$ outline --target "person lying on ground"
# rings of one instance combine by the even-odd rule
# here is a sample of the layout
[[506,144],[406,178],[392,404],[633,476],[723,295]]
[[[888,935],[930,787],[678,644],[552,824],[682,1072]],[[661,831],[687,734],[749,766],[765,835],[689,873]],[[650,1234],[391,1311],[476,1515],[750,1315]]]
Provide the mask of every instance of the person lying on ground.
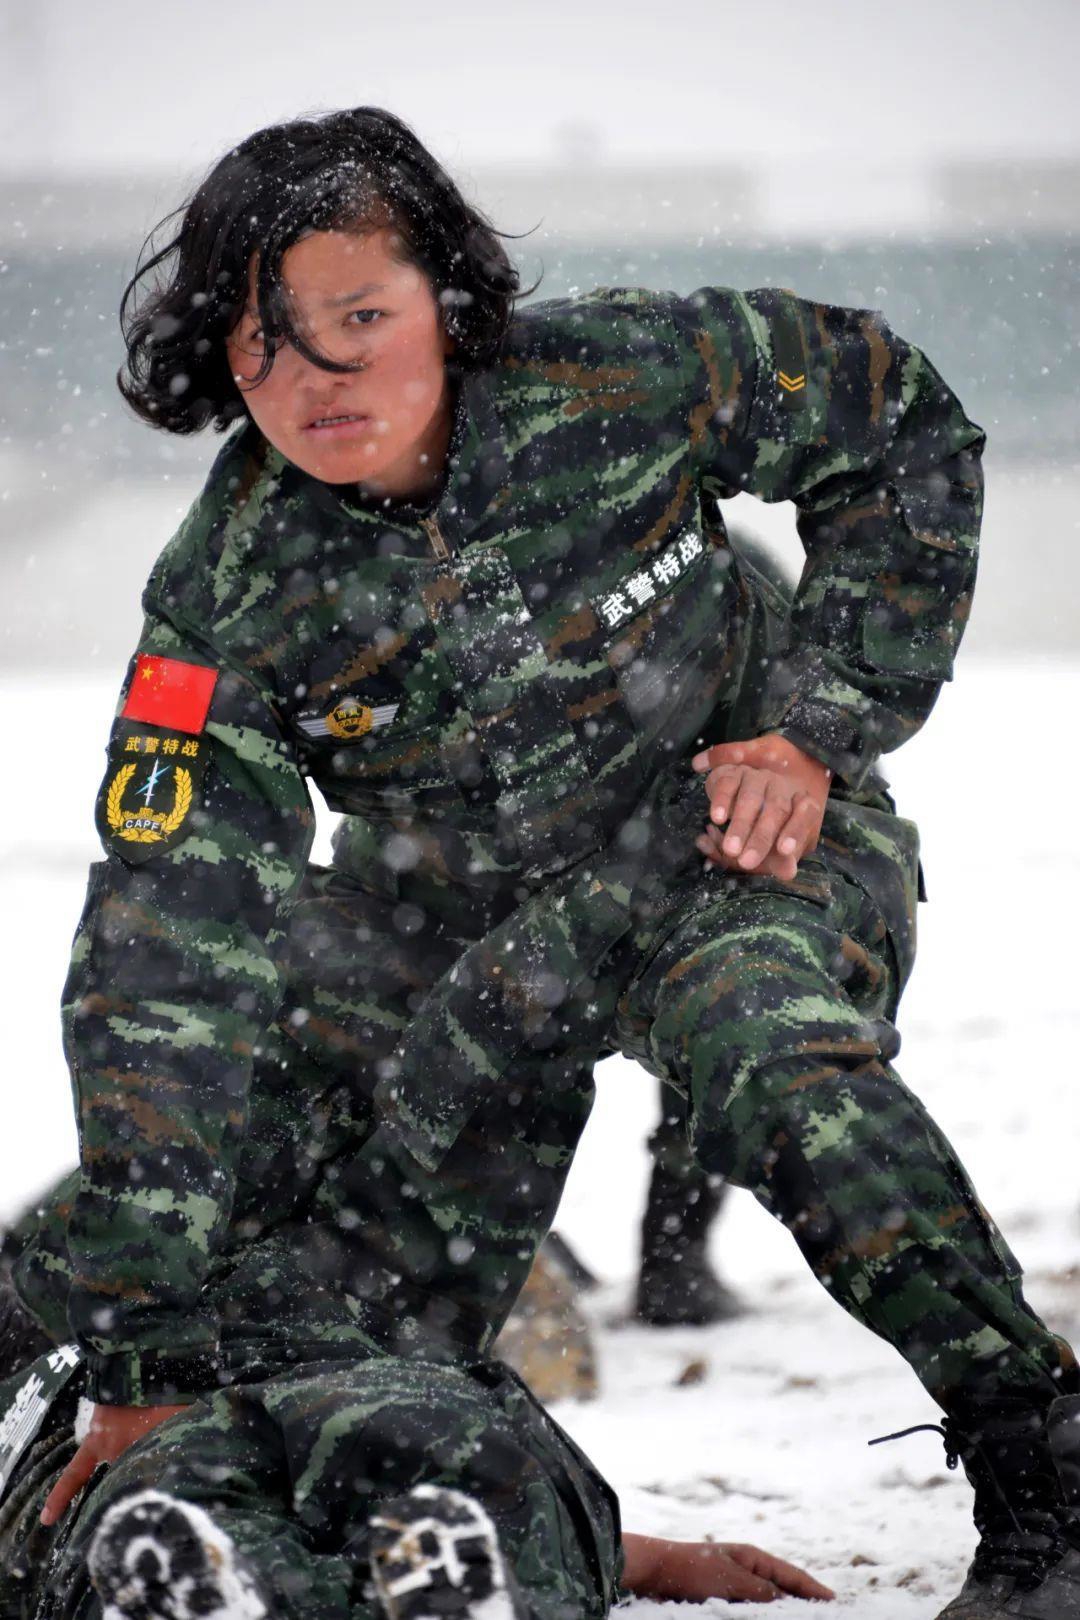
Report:
[[[4,1499],[0,1504],[0,1614],[86,1620],[101,1610],[109,1620],[258,1620],[356,1620],[362,1615],[535,1620],[604,1616],[621,1592],[657,1598],[769,1601],[784,1594],[823,1599],[833,1594],[805,1572],[754,1547],[621,1535],[617,1500],[588,1460],[512,1372],[497,1361],[456,1356],[444,1341],[419,1339],[408,1359],[355,1340],[351,1358],[328,1338],[338,1357],[265,1376],[265,1368],[176,1409],[106,1409],[78,1399],[88,1380],[74,1346],[57,1347],[9,1377],[0,1391]],[[131,1425],[119,1459],[85,1479],[57,1531],[49,1503],[75,1452],[115,1450],[115,1434],[94,1436],[106,1423]],[[250,1264],[264,1275],[280,1268],[279,1250],[257,1245]],[[89,1415],[89,1432],[76,1439],[79,1410]],[[342,1332],[352,1313],[339,1306]]]
[[[527,306],[499,238],[405,125],[381,109],[359,108],[259,130],[218,162],[127,302],[124,395],[146,422],[169,433],[230,429],[202,494],[150,576],[143,629],[121,695],[97,811],[107,857],[93,869],[65,995],[65,1034],[80,1122],[81,1176],[65,1233],[69,1317],[99,1406],[166,1405],[213,1388],[229,1359],[202,1285],[239,1217],[271,1225],[292,1200],[318,1227],[316,1276],[352,1286],[347,1234],[371,1209],[371,1165],[356,1184],[353,1106],[398,1159],[395,1216],[383,1239],[388,1272],[403,1229],[408,1283],[480,1247],[509,1307],[553,1212],[591,1101],[596,1058],[618,1049],[688,1097],[688,1139],[702,1170],[749,1189],[791,1232],[829,1294],[899,1351],[945,1414],[946,1447],[975,1485],[979,1553],[948,1620],[996,1620],[1080,1607],[1080,1520],[1056,1462],[1080,1388],[1075,1356],[1023,1299],[1020,1270],[948,1142],[895,1073],[897,1004],[912,967],[919,874],[916,827],[898,815],[876,763],[923,724],[951,667],[970,605],[981,507],[983,434],[926,358],[874,313],[814,303],[782,290],[608,288]],[[790,603],[740,565],[726,539],[721,502],[739,491],[795,504],[808,561]],[[330,872],[310,870],[312,781],[344,816]],[[442,1176],[431,1248],[401,1193]],[[319,1183],[258,1174],[293,1161],[296,1124]],[[467,1313],[478,1268],[437,1298]]]

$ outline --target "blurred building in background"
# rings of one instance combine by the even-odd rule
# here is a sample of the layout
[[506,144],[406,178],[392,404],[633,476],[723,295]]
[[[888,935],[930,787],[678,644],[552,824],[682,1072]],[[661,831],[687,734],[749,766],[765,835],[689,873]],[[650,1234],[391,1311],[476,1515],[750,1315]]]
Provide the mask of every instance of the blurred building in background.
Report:
[[[1075,373],[1080,322],[1080,163],[950,161],[919,166],[853,156],[841,173],[824,164],[820,192],[864,187],[847,223],[808,232],[805,195],[798,230],[786,228],[804,172],[790,163],[632,166],[605,156],[598,134],[587,124],[558,129],[552,162],[455,169],[464,188],[507,233],[525,285],[541,277],[536,299],[604,285],[641,285],[687,292],[702,284],[783,285],[813,298],[883,310],[894,328],[924,348],[990,437],[986,547],[968,649],[987,656],[1080,653],[1080,396]],[[176,176],[64,175],[53,170],[0,177],[0,591],[15,608],[0,629],[0,667],[91,666],[119,672],[137,628],[139,584],[196,492],[217,446],[211,433],[185,441],[154,432],[127,414],[112,380],[123,355],[116,315],[120,294],[148,230],[181,202],[193,180]],[[799,554],[792,513],[739,498],[736,519],[796,562]]]

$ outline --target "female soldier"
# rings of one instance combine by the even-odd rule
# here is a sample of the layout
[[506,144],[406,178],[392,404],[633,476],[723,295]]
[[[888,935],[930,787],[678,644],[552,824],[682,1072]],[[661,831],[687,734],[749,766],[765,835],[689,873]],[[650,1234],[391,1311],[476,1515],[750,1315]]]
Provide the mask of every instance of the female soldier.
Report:
[[[902,1352],[945,1413],[949,1445],[974,1481],[981,1548],[954,1617],[1061,1612],[1076,1598],[1077,1528],[1049,1454],[1076,1362],[1024,1303],[1018,1269],[951,1149],[893,1071],[895,1011],[913,956],[917,835],[894,811],[874,764],[920,727],[950,669],[973,587],[983,437],[925,358],[871,313],[813,305],[785,292],[609,290],[515,310],[516,279],[496,239],[409,131],[385,113],[363,109],[262,130],[217,164],[154,265],[170,271],[129,322],[124,395],[151,424],[178,433],[240,421],[145,591],[146,625],[121,697],[98,814],[108,858],[94,869],[65,998],[68,1051],[78,1100],[83,1170],[67,1229],[71,1329],[87,1353],[97,1416],[52,1511],[99,1460],[117,1456],[147,1409],[196,1396],[221,1372],[223,1330],[199,1290],[235,1222],[311,1219],[320,1271],[364,1296],[402,1286],[415,1299],[512,1298],[548,1219],[590,1102],[592,1061],[607,1046],[632,1054],[689,1097],[691,1141],[704,1168],[748,1187],[787,1225],[832,1296]],[[807,561],[790,615],[731,556],[718,501],[741,490],[796,504]],[[382,1229],[386,1276],[350,1262],[350,1235],[371,1228],[386,1189],[357,1174],[355,1149],[376,1118],[396,1226]],[[304,877],[312,827],[308,777],[345,816],[331,872]],[[25,1288],[62,1268],[49,1245],[24,1263]],[[416,1187],[433,1222],[409,1224]]]

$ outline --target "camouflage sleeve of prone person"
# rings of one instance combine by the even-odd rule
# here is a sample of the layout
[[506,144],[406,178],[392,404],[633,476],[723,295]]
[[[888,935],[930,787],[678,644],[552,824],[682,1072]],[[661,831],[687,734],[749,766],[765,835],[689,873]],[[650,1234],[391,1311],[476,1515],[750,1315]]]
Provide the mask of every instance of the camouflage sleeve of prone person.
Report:
[[871,774],[877,755],[895,749],[923,724],[952,663],[971,606],[982,503],[981,453],[985,438],[922,352],[894,334],[877,312],[816,304],[783,290],[703,289],[676,306],[693,381],[691,428],[702,490],[720,498],[746,490],[767,501],[792,500],[807,560],[793,605],[788,645],[762,677],[758,732],[779,731],[831,766],[856,788]]
[[200,1303],[200,1285],[231,1213],[233,1147],[245,1124],[253,1050],[279,1004],[286,919],[309,853],[314,817],[305,783],[265,692],[246,674],[220,664],[208,649],[151,613],[123,689],[96,812],[107,858],[93,866],[64,994],[64,1034],[79,1127],[81,1178],[68,1233],[73,1278],[69,1301],[70,1328],[87,1354],[94,1398],[118,1405],[188,1397],[215,1384],[217,1326]]

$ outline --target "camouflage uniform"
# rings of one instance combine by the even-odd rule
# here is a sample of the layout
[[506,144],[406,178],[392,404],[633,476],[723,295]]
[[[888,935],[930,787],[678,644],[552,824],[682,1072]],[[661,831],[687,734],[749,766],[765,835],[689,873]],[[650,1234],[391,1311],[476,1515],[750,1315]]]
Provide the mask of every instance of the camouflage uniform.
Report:
[[[722,1177],[704,1171],[688,1140],[688,1101],[679,1090],[660,1081],[657,1087],[658,1120],[647,1140],[651,1169],[640,1235],[640,1266],[634,1297],[634,1314],[651,1325],[700,1325],[733,1319],[743,1314],[743,1304],[714,1271],[709,1254],[711,1234],[727,1200],[728,1188]],[[776,556],[755,537],[733,527],[727,534],[738,565],[752,581],[757,575],[785,616],[789,612],[795,584]]]
[[312,1364],[209,1394],[134,1446],[83,1495],[55,1531],[38,1523],[43,1499],[73,1451],[70,1408],[49,1425],[20,1466],[0,1514],[0,1620],[97,1620],[102,1608],[87,1575],[87,1553],[106,1510],[121,1498],[149,1486],[205,1508],[240,1550],[276,1620],[367,1620],[382,1612],[368,1602],[369,1518],[378,1505],[418,1484],[442,1484],[467,1492],[486,1507],[534,1620],[600,1620],[616,1598],[621,1556],[618,1502],[588,1461],[510,1369],[490,1360],[389,1356],[357,1347],[352,1358]]
[[[83,1162],[64,1240],[46,1237],[21,1263],[23,1293],[46,1316],[50,1288],[72,1274],[68,1313],[101,1400],[152,1401],[209,1389],[264,1341],[314,1359],[287,1282],[231,1265],[253,1232],[285,1232],[299,1300],[323,1288],[369,1310],[448,1324],[475,1350],[490,1345],[550,1219],[590,1104],[596,1055],[618,1047],[686,1094],[699,1162],[754,1191],[789,1227],[833,1296],[903,1353],[935,1397],[998,1381],[1055,1392],[1069,1354],[1024,1305],[1017,1269],[951,1150],[893,1072],[895,1007],[912,963],[918,874],[916,829],[895,815],[874,763],[920,727],[950,669],[973,587],[982,438],[929,363],[872,313],[815,306],[784,292],[705,290],[689,298],[615,290],[520,310],[500,364],[462,383],[446,487],[432,512],[362,502],[293,468],[248,425],[225,444],[202,495],[150,578],[135,684],[174,662],[211,681],[207,721],[155,726],[125,697],[98,811],[109,857],[93,871],[64,1003]],[[821,844],[792,881],[703,871],[691,844],[705,801],[685,762],[702,743],[779,731],[836,771]],[[791,612],[728,547],[717,501],[740,490],[796,503],[807,562]],[[331,872],[306,871],[312,827],[308,777],[344,817]],[[164,760],[174,773],[168,811],[151,802]]]

